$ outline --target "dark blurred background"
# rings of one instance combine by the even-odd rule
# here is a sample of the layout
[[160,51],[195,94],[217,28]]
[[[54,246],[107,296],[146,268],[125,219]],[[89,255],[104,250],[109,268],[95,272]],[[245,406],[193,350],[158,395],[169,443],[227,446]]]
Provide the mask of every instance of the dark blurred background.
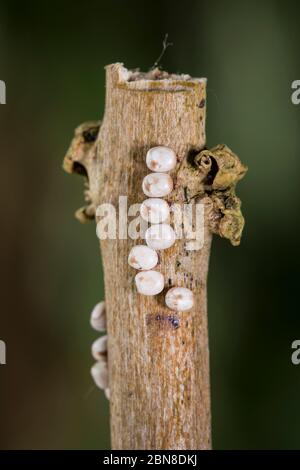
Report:
[[207,146],[226,142],[250,168],[238,189],[247,223],[241,246],[233,249],[227,241],[214,238],[209,279],[209,310],[213,427],[213,444],[215,449],[300,448],[300,368],[291,364],[291,341],[300,338],[299,285],[299,241],[300,107],[291,103],[291,81],[300,79],[299,30],[300,8],[297,1],[209,1],[161,2],[126,1],[32,1],[0,0],[0,77],[7,85],[7,104],[0,107],[1,203],[1,301],[0,338],[7,343],[7,365],[0,367],[0,449],[23,448],[109,448],[108,405],[102,393],[94,388],[89,373],[91,363],[90,344],[97,336],[89,327],[90,310],[103,296],[102,270],[94,224],[82,226],[73,218],[73,212],[82,205],[82,180],[62,173],[61,164],[76,125],[84,121],[101,117],[104,107],[104,65],[120,61],[130,68],[150,69],[159,54],[165,33],[173,44],[162,59],[161,66],[169,71],[208,77]]

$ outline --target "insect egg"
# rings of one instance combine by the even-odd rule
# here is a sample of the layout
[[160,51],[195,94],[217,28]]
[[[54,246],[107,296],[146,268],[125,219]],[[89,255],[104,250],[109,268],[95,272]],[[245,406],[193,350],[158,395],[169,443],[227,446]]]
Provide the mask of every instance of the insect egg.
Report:
[[146,158],[146,163],[149,169],[155,172],[167,172],[172,170],[175,168],[177,161],[175,152],[171,149],[167,147],[161,146],[151,148],[147,153]]
[[165,299],[166,304],[170,309],[178,311],[183,311],[188,310],[192,308],[194,304],[194,298],[193,293],[190,289],[182,287],[172,287],[167,293]]
[[166,196],[172,192],[173,186],[173,181],[171,177],[167,174],[163,173],[151,173],[147,174],[143,180],[142,187],[144,193],[149,197],[162,197]]

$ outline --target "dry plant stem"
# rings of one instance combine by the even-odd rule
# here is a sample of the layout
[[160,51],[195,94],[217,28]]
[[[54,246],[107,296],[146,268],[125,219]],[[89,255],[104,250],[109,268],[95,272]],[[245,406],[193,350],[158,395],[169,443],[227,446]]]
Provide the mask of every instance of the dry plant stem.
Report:
[[[207,229],[204,247],[199,251],[185,251],[184,241],[177,241],[175,246],[161,253],[160,270],[166,279],[166,286],[185,286],[193,290],[195,297],[195,306],[192,310],[178,315],[179,327],[175,327],[170,316],[171,312],[164,304],[164,295],[147,297],[137,294],[134,282],[135,271],[127,264],[127,256],[134,243],[131,239],[101,241],[101,247],[105,277],[105,289],[109,342],[109,380],[111,391],[110,411],[112,447],[116,449],[210,449],[211,443],[208,333],[207,328],[206,283],[211,236]],[[97,164],[100,172],[89,172],[89,179],[99,192],[99,203],[110,202],[117,207],[119,195],[128,195],[128,205],[142,201],[145,197],[141,189],[143,177],[149,172],[145,163],[146,152],[153,146],[162,145],[171,147],[177,154],[180,161],[185,160],[192,149],[199,151],[205,145],[205,102],[206,80],[192,80],[186,77],[159,78],[132,76],[119,64],[107,66],[107,84],[105,113],[98,140]],[[186,196],[182,186],[174,192],[177,202],[183,202]],[[176,170],[172,175],[176,183]]]
[[[136,290],[134,280],[136,272],[127,262],[128,253],[134,244],[142,242],[119,238],[101,241],[101,249],[104,268],[108,339],[109,382],[111,393],[110,406],[112,449],[211,449],[211,428],[206,286],[211,239],[210,212],[206,210],[204,246],[199,251],[186,251],[185,240],[179,240],[170,248],[160,253],[159,269],[165,277],[165,291],[158,296],[150,297],[139,295]],[[168,74],[154,70],[145,75],[135,72],[128,72],[120,63],[107,66],[106,104],[104,117],[97,140],[93,145],[86,143],[81,145],[79,129],[64,163],[66,171],[88,172],[89,186],[87,193],[88,207],[78,212],[77,216],[82,220],[92,217],[96,207],[102,203],[111,203],[118,208],[119,196],[128,196],[128,205],[141,202],[146,198],[141,189],[143,178],[149,172],[145,162],[146,152],[152,147],[161,145],[170,147],[176,152],[179,162],[175,170],[171,173],[175,186],[168,202],[187,203],[187,195],[191,194],[194,201],[202,197],[203,203],[209,199],[202,190],[197,197],[197,187],[201,185],[199,173],[188,166],[187,161],[191,156],[198,154],[205,144],[206,80]],[[176,314],[165,306],[164,297],[166,289],[175,286],[189,287],[195,295],[195,304],[192,310]]]

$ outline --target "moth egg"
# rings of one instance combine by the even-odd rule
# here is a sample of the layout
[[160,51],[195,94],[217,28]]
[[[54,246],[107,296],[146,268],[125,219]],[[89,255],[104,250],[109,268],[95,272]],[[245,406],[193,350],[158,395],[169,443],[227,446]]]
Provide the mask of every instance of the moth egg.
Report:
[[169,174],[162,173],[150,173],[144,177],[142,185],[143,192],[149,197],[158,197],[158,198],[166,196],[172,192],[173,186],[173,181]]
[[170,225],[166,224],[157,224],[151,226],[146,230],[145,235],[146,242],[149,247],[153,249],[158,250],[166,249],[170,247],[174,244],[176,239],[176,235],[173,229]]
[[165,299],[166,304],[170,309],[178,311],[183,311],[188,310],[192,308],[194,304],[194,298],[193,293],[190,289],[181,287],[172,287],[167,293]]
[[135,281],[138,292],[143,295],[152,296],[159,294],[163,290],[164,286],[164,279],[163,275],[159,272],[149,270],[151,271],[145,271],[138,273],[135,277]]
[[147,153],[146,158],[146,163],[149,169],[155,172],[167,172],[172,170],[176,167],[177,160],[175,152],[171,149],[167,147],[161,146],[151,148]]
[[102,301],[96,305],[92,311],[90,321],[91,327],[97,331],[102,332],[106,330],[106,314],[105,301]]
[[130,266],[136,269],[141,270],[148,270],[153,268],[157,265],[158,261],[158,257],[157,252],[145,245],[137,245],[132,248],[129,254],[128,258],[128,262]]
[[96,361],[107,361],[107,335],[104,335],[94,341],[91,348],[92,355]]
[[104,390],[108,388],[108,372],[107,363],[101,361],[94,364],[91,369],[91,374],[93,379],[95,383],[99,388]]
[[170,214],[170,210],[169,205],[165,200],[158,198],[148,198],[141,204],[140,211],[141,216],[144,220],[154,224],[165,222],[169,218]]

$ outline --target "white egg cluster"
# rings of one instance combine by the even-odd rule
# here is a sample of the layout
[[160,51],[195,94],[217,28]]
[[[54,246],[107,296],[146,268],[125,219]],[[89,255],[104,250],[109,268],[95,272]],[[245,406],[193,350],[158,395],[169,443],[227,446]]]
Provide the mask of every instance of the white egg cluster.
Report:
[[[145,234],[146,245],[138,245],[133,247],[130,252],[128,258],[128,262],[130,266],[141,271],[135,275],[135,282],[138,292],[144,295],[151,296],[159,294],[164,288],[164,278],[162,274],[154,269],[158,263],[158,255],[156,250],[162,250],[170,248],[176,242],[176,235],[173,229],[168,223],[170,216],[170,208],[168,202],[161,198],[169,195],[173,189],[173,181],[171,177],[167,172],[173,170],[176,166],[177,160],[175,152],[171,149],[163,146],[152,147],[147,153],[146,158],[147,167],[153,172],[143,178],[142,189],[148,198],[141,205],[140,210],[140,214],[143,219],[151,224]],[[186,288],[174,287],[167,292],[165,300],[166,304],[171,310],[182,311],[191,309],[194,303],[192,291]]]
[[[108,381],[108,373],[107,350],[107,335],[104,335],[99,338],[95,340],[93,344],[91,349],[92,355],[96,362],[91,369],[91,374],[93,378],[95,383],[100,389],[104,390],[105,395],[109,400],[110,396],[110,391]],[[92,327],[97,331],[102,332],[106,331],[106,314],[105,303],[106,302],[102,301],[95,306],[91,314],[90,322]]]

